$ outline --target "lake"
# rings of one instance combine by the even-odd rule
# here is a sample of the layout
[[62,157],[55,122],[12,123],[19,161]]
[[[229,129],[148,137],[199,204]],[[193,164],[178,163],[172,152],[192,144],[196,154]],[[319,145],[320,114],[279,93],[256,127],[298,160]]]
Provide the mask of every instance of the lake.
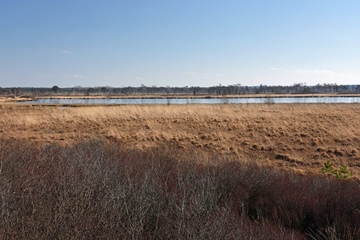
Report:
[[272,102],[275,103],[284,103],[288,104],[295,103],[360,103],[360,97],[270,97],[268,98],[195,98],[167,99],[161,98],[157,99],[135,98],[128,99],[124,98],[118,99],[79,99],[75,98],[71,99],[51,99],[47,98],[42,99],[38,99],[35,101],[29,101],[21,102],[21,104],[51,104],[70,105],[74,104],[109,105],[120,105],[153,104],[223,104],[227,103],[232,104],[255,104]]

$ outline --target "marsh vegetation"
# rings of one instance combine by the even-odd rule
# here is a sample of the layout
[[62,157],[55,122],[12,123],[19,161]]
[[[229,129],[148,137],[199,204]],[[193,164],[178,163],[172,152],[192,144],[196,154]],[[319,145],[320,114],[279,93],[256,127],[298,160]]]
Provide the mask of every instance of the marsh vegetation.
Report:
[[[241,105],[224,104],[220,105],[191,105],[86,107],[32,106],[7,105],[0,109],[0,197],[1,211],[0,238],[6,239],[93,238],[150,239],[357,239],[360,235],[360,184],[359,180],[360,118],[360,106],[356,104],[284,105],[279,104]],[[344,166],[352,173],[345,179],[337,178]]]
[[70,146],[60,146],[56,144],[39,145],[20,141],[7,140],[0,143],[1,168],[0,179],[1,222],[0,235],[2,239],[77,239],[81,238],[94,239],[104,238],[123,239],[297,239],[359,239],[360,195],[359,180],[341,180],[314,175],[304,175],[259,165],[253,162],[245,162],[233,157],[221,157],[217,155],[201,155],[164,145],[152,149],[140,150],[130,150],[116,143],[107,143],[100,141],[88,141]]
[[152,105],[70,107],[54,106],[4,106],[0,111],[0,136],[5,139],[16,139],[40,143],[58,143],[62,145],[70,145],[87,140],[96,139],[108,142],[123,143],[124,147],[131,149],[145,149],[163,144],[169,144],[181,149],[214,154],[234,156],[240,159],[300,172],[318,172],[325,162],[330,161],[339,166],[346,164],[353,170],[356,177],[359,172],[360,150],[360,105],[356,104],[271,104],[243,105],[223,104],[221,105]]

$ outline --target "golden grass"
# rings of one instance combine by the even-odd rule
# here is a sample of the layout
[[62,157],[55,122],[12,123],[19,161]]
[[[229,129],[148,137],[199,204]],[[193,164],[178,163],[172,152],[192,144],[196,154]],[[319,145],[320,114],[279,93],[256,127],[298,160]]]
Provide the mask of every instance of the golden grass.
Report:
[[225,104],[223,105],[137,105],[115,106],[74,107],[66,108],[58,107],[20,106],[4,107],[0,109],[0,137],[26,140],[40,142],[58,142],[62,144],[72,144],[78,141],[94,138],[122,142],[129,148],[145,148],[163,144],[170,143],[184,150],[190,149],[200,152],[213,154],[232,155],[248,161],[257,161],[261,163],[304,172],[318,172],[325,161],[330,160],[337,164],[347,164],[357,176],[360,168],[360,105],[354,104],[281,104],[269,105],[261,104],[239,105]]

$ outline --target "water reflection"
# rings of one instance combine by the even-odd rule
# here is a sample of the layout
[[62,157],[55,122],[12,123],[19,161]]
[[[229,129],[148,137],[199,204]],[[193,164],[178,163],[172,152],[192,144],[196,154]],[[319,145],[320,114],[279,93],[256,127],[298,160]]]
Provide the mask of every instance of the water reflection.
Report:
[[360,103],[360,97],[277,97],[275,98],[209,98],[187,99],[123,99],[56,99],[40,99],[33,101],[22,102],[22,104],[59,104],[63,105],[80,104],[112,105],[119,105],[126,104],[124,105],[135,104],[223,104],[227,103],[234,104],[278,103],[345,103]]

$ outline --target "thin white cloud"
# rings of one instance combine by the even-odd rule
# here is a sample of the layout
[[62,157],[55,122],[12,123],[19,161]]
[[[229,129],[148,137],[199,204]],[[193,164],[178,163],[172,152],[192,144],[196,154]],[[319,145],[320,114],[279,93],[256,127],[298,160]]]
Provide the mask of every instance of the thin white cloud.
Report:
[[184,73],[185,75],[190,76],[194,76],[195,74],[196,73],[192,71],[188,71]]
[[82,75],[78,74],[73,74],[72,77],[75,78],[84,78]]
[[289,71],[283,68],[277,68],[271,67],[270,70],[277,71],[282,71],[287,72]]
[[137,77],[134,79],[142,81],[146,79],[143,78],[141,77]]
[[211,80],[211,74],[209,73],[203,73],[202,76],[203,74],[203,79],[206,80]]
[[328,70],[312,70],[296,69],[298,70],[294,70],[293,72],[303,74],[309,74],[326,75],[332,75],[336,74],[332,71]]
[[335,72],[328,70],[307,69],[299,69],[291,70],[283,68],[277,68],[271,67],[270,70],[275,71],[283,72],[288,73],[305,74],[309,74],[324,75],[328,76],[335,75]]
[[202,74],[203,78],[204,79],[206,80],[215,79],[213,80],[218,79],[222,77],[222,74],[216,73],[204,73]]
[[67,50],[63,50],[59,52],[62,52],[60,53],[67,54],[73,54],[73,52]]

